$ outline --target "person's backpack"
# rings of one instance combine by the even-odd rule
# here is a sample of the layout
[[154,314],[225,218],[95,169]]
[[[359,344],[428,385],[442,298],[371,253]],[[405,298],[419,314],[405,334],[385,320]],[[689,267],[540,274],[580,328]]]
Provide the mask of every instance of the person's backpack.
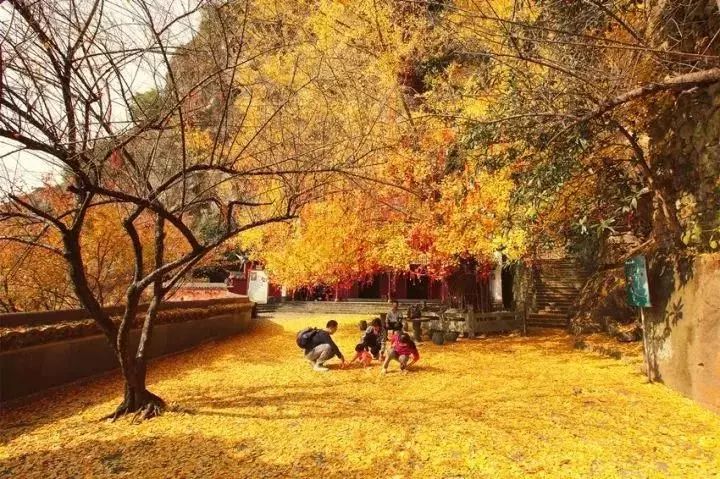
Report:
[[302,330],[298,332],[296,340],[297,345],[302,349],[308,349],[308,348],[313,337],[318,331],[318,329],[309,327]]

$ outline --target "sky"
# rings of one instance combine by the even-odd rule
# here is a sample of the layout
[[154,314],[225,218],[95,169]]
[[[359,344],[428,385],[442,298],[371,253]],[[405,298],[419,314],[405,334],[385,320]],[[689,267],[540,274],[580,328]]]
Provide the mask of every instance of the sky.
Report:
[[[36,153],[24,152],[16,152],[20,144],[4,138],[0,138],[0,197],[9,193],[27,191],[42,184],[44,179],[57,178],[62,169],[51,158]],[[141,13],[137,6],[141,0],[104,0],[103,13],[114,24],[122,25],[125,42],[143,42],[147,31],[134,24],[135,20]],[[132,71],[132,91],[137,92],[147,91],[161,84],[165,75],[165,70],[159,61],[130,64],[126,67],[126,71]],[[163,23],[194,7],[200,0],[146,0],[159,24]],[[175,42],[181,43],[189,40],[199,23],[201,14],[196,13],[175,25],[168,32],[168,36]],[[7,25],[11,18],[12,10],[9,4],[0,1],[0,25]],[[3,41],[5,33],[0,31],[0,45],[4,59],[11,58],[12,52],[7,42]],[[87,8],[92,0],[77,0],[81,8]],[[114,108],[113,115],[127,116],[127,112],[119,111],[121,108]],[[0,106],[0,115],[4,114]]]
[[19,153],[14,153],[18,146],[18,143],[12,143],[4,139],[0,138],[0,181],[0,193],[4,194],[16,191],[27,191],[42,184],[43,178],[48,178],[56,177],[60,171],[49,159],[41,157],[35,154],[23,152]]

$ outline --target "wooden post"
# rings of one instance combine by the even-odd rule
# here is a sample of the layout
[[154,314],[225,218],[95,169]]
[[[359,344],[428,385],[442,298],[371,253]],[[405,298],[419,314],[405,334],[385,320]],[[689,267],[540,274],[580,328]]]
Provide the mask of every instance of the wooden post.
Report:
[[653,374],[651,370],[650,361],[650,350],[648,341],[648,337],[645,318],[644,314],[644,310],[641,306],[640,309],[641,324],[643,335],[643,343],[645,362],[647,376],[650,383],[654,382],[653,381]]
[[417,319],[412,319],[413,336],[415,341],[420,342],[422,341],[422,332],[421,323],[422,322]]

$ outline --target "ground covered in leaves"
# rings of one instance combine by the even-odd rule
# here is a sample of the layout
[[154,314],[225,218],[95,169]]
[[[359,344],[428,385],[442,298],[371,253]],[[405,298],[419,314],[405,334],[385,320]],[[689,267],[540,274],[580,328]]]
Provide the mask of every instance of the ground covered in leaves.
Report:
[[[296,331],[307,325],[320,325],[330,318],[326,316],[280,316],[260,320],[251,334],[203,346],[193,351],[154,362],[150,374],[151,389],[175,405],[172,412],[135,426],[126,418],[114,424],[97,421],[120,401],[121,383],[116,375],[64,388],[2,413],[0,428],[0,477],[37,478],[64,477],[293,478],[511,478],[515,477],[590,478],[720,478],[720,418],[663,386],[646,383],[639,371],[639,358],[625,355],[619,360],[574,348],[573,339],[561,333],[535,333],[528,337],[514,336],[464,340],[444,346],[420,344],[421,359],[413,373],[403,376],[394,371],[381,378],[378,367],[313,373],[293,342]],[[359,334],[355,323],[364,317],[342,316],[338,342],[349,357]]]

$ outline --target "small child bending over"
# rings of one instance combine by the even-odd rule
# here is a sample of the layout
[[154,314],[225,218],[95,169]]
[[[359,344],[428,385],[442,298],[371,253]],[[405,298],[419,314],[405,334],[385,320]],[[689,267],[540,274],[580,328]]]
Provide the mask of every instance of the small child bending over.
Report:
[[362,367],[367,367],[371,365],[373,357],[364,343],[359,343],[361,344],[356,345],[355,350],[356,354],[352,359],[349,364],[353,364],[356,360],[357,361],[364,366]]
[[[402,333],[393,337],[393,342],[392,347],[384,362],[381,374],[385,374],[391,360],[397,360],[400,364],[400,368],[403,373],[407,371],[407,368],[418,361],[420,357],[418,350],[415,344],[407,333]],[[410,359],[412,355],[412,360]]]

